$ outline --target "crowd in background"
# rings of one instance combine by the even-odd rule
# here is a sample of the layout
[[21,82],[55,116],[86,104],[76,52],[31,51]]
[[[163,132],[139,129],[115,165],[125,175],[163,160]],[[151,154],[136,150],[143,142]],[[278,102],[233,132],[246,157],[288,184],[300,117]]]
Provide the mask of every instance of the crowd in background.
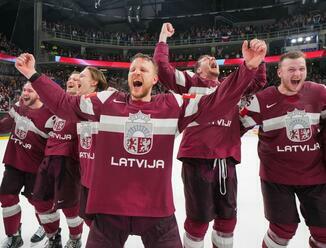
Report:
[[[222,37],[236,35],[244,36],[248,34],[263,33],[272,32],[280,30],[318,25],[326,23],[326,17],[325,13],[307,13],[280,19],[273,24],[256,26],[252,25],[240,26],[226,26],[222,25],[216,26],[192,26],[189,31],[178,30],[172,38],[175,40],[186,40],[200,38],[207,38]],[[61,23],[54,23],[43,21],[43,28],[55,32],[67,33],[73,36],[83,35],[88,38],[101,39],[112,39],[131,42],[138,41],[157,41],[159,29],[156,33],[140,32],[127,33],[115,32],[115,33],[98,30],[86,29],[85,28]],[[25,79],[19,75],[11,63],[0,63],[0,111],[7,111],[11,104],[17,101],[21,92]],[[73,48],[68,48],[61,46],[49,44],[43,44],[42,51],[50,55],[59,55],[69,57],[77,57],[85,59],[94,59],[110,61],[128,61],[135,54],[131,52],[124,55],[115,53],[107,53],[94,50],[86,50],[86,53],[82,54],[79,47]],[[170,53],[170,61],[188,61],[197,60],[200,55],[205,54],[210,54],[218,58],[240,58],[242,52],[234,50],[230,52],[225,46],[212,47],[208,51],[203,48],[192,48],[188,50],[172,50]],[[69,74],[75,69],[58,66],[57,67],[50,67],[42,68],[42,72],[46,74],[64,88]],[[110,86],[123,91],[128,91],[128,84],[126,78],[126,72],[116,71],[104,71]],[[326,72],[321,70],[318,62],[311,62],[308,66],[308,80],[326,84]],[[0,33],[0,53],[5,53],[15,56],[23,52],[22,50],[9,41],[5,35]],[[268,67],[268,81],[270,85],[278,83],[275,64]],[[222,81],[233,69],[231,68],[221,68],[220,80]],[[165,92],[165,89],[160,85],[153,88],[154,94]],[[269,51],[269,55],[280,54],[282,51],[277,50]]]
[[[26,79],[18,74],[15,69],[13,64],[1,64],[0,68],[0,112],[9,110],[10,104],[17,102],[21,93],[22,86],[26,81]],[[104,71],[109,86],[117,89],[121,91],[128,92],[128,85],[126,71]],[[53,80],[58,83],[61,87],[65,88],[65,83],[72,71],[76,70],[76,68],[67,68],[58,66],[58,67],[49,68],[49,67],[41,69],[42,73],[46,74]],[[308,62],[307,69],[308,67],[308,73],[307,80],[312,81],[326,85],[326,72],[321,69],[318,60],[314,62]],[[276,85],[280,82],[276,72],[278,66],[274,65],[269,65],[267,71],[268,85]],[[233,67],[225,68],[220,68],[220,82],[228,75],[233,72],[235,68]],[[166,92],[166,89],[160,84],[159,84],[153,88],[153,94],[162,93]]]
[[[187,41],[206,38],[214,38],[226,41],[230,40],[232,36],[240,36],[244,38],[248,35],[252,35],[260,33],[269,33],[287,29],[309,27],[317,26],[326,22],[326,17],[325,13],[307,13],[305,14],[300,14],[283,18],[278,20],[271,24],[243,25],[226,25],[228,24],[210,25],[204,24],[202,25],[192,26],[186,30],[179,30],[170,40]],[[122,44],[126,42],[131,45],[137,42],[157,41],[160,30],[155,30],[155,32],[148,32],[147,30],[142,32],[113,32],[87,28],[76,25],[70,25],[58,22],[54,23],[43,20],[43,30],[47,30],[53,32],[58,32],[67,34],[73,37],[81,36],[87,38],[88,41],[97,40],[108,40],[115,41]]]

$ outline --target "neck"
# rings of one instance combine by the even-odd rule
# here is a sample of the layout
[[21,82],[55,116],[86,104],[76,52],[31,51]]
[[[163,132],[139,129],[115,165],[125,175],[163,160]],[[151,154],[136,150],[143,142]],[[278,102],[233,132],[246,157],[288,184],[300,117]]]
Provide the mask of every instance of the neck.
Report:
[[281,94],[289,96],[292,96],[297,94],[297,92],[293,92],[289,91],[283,87],[281,86],[283,85],[279,85],[278,88],[278,90]]
[[150,102],[151,100],[151,95],[150,94],[144,97],[140,97],[142,98],[135,97],[131,95],[131,99],[134,101],[135,101]]
[[207,80],[218,81],[218,76],[206,74],[207,75],[199,74],[199,76],[203,79]]
[[40,101],[36,101],[33,105],[29,106],[29,108],[34,109],[38,109],[42,107],[43,105],[44,104]]

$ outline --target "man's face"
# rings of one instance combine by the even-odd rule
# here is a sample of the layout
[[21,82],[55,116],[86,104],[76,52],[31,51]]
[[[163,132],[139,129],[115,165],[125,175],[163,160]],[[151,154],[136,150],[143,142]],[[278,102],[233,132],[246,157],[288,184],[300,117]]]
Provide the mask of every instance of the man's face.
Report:
[[301,89],[303,85],[306,78],[307,74],[306,62],[304,58],[299,58],[295,59],[285,58],[281,63],[281,64],[278,70],[278,75],[281,79],[281,83],[279,87],[280,92],[286,95],[293,95],[298,93]]
[[22,96],[21,94],[21,99],[24,105],[32,108],[35,103],[39,100],[39,97],[35,90],[32,87],[31,83],[26,83],[23,87]]
[[158,79],[157,73],[156,73],[154,65],[151,61],[143,58],[137,58],[131,63],[128,76],[128,84],[131,96],[135,100],[143,100],[145,101],[150,100],[152,87],[157,83]]
[[94,81],[90,72],[86,67],[80,74],[80,86],[78,91],[78,95],[83,95],[91,93],[95,91],[96,89],[97,82],[95,80]]
[[80,77],[79,73],[73,73],[75,74],[71,74],[66,84],[66,92],[71,95],[77,95],[79,87],[80,87]]
[[215,58],[211,56],[205,56],[198,61],[199,65],[197,72],[202,78],[209,79],[213,79],[213,80],[217,79],[217,78],[219,74],[219,67],[217,63]]

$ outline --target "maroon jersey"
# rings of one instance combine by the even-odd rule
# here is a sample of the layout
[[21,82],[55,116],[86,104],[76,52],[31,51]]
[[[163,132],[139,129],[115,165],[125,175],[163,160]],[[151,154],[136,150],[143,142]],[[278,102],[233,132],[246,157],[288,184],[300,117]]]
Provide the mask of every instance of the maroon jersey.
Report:
[[[259,66],[254,80],[247,86],[246,91],[237,91],[237,95],[234,95],[238,101],[231,101],[224,106],[230,110],[223,115],[218,112],[214,115],[214,120],[208,123],[201,125],[195,122],[190,125],[184,132],[180,145],[178,156],[179,159],[186,158],[198,158],[209,159],[233,157],[236,161],[240,162],[241,156],[241,149],[239,117],[239,108],[237,104],[242,95],[246,95],[253,94],[262,88],[266,83],[266,67],[264,63]],[[169,62],[169,49],[167,43],[161,42],[157,44],[154,55],[154,59],[158,65],[159,69],[159,79],[169,89],[177,93],[191,93],[207,95],[216,87],[225,87],[229,84],[232,84],[234,88],[229,88],[231,91],[245,83],[242,78],[226,77],[223,83],[213,80],[203,79],[193,72],[187,71],[180,71],[174,68]]]
[[95,164],[95,150],[96,136],[98,133],[99,122],[89,122],[85,121],[77,124],[77,132],[79,140],[79,156],[81,172],[81,184],[86,187],[90,188],[92,176],[92,171]]
[[41,162],[44,156],[44,151],[50,128],[48,128],[49,121],[51,120],[52,113],[44,106],[38,109],[32,109],[22,106],[15,105],[10,109],[9,113],[15,122],[11,132],[4,156],[3,161],[4,164],[8,164],[20,170],[31,173],[36,173]]
[[240,85],[228,84],[224,87],[219,87],[208,96],[196,95],[183,97],[175,94],[165,94],[153,96],[150,102],[132,101],[129,95],[114,91],[107,91],[79,97],[68,95],[57,85],[43,75],[33,82],[33,87],[47,106],[63,119],[75,121],[86,120],[99,121],[99,131],[96,137],[96,159],[89,194],[87,212],[119,215],[159,217],[171,215],[174,211],[171,180],[173,147],[175,136],[180,132],[190,123],[196,119],[199,123],[208,122],[217,111],[224,115],[229,110],[224,106],[231,101],[235,105],[238,100],[238,91],[242,92],[255,75],[255,71],[250,71],[242,64],[238,70],[231,76],[236,78],[241,77],[247,84]]
[[60,155],[70,157],[78,161],[78,145],[76,123],[64,120],[56,116],[53,116],[51,125],[52,129],[49,133],[50,138],[49,136],[46,146],[45,152],[45,156],[54,155]]
[[260,177],[266,181],[275,183],[291,185],[313,185],[326,183],[326,169],[322,157],[321,143],[320,124],[321,113],[326,104],[326,88],[322,85],[311,82],[305,82],[303,87],[298,94],[291,96],[287,96],[280,93],[276,87],[270,87],[254,95],[250,102],[241,112],[242,116],[241,120],[245,128],[249,128],[259,124],[259,133],[258,154],[260,158]]

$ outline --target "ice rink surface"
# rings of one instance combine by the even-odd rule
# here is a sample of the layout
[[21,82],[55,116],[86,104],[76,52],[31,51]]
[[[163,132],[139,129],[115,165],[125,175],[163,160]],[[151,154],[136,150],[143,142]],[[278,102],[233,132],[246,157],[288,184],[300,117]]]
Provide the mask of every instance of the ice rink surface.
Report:
[[[234,248],[260,248],[263,237],[267,229],[268,225],[264,217],[263,210],[263,206],[258,173],[259,171],[259,160],[257,154],[257,136],[254,134],[247,134],[242,139],[242,163],[237,166],[238,182],[238,223],[234,235]],[[183,186],[181,178],[181,163],[175,159],[174,163],[172,180],[174,193],[174,201],[176,209],[175,213],[179,224],[180,235],[183,236],[183,222],[185,218],[185,210],[184,203]],[[33,208],[22,195],[21,197],[22,219],[22,234],[24,241],[24,247],[31,247],[30,238],[38,226]],[[303,248],[308,247],[308,241],[309,233],[307,227],[301,222],[295,236],[288,247],[293,248]],[[135,236],[130,236],[124,248],[139,248],[143,247],[140,237]],[[61,214],[62,241],[64,246],[68,238],[68,230],[64,215]],[[212,248],[210,241],[212,222],[205,238],[205,248]],[[5,140],[0,140],[0,152],[1,162],[4,153],[7,141]],[[5,237],[2,215],[1,211],[0,238],[1,242]],[[88,231],[88,227],[84,224],[83,241],[83,247],[85,247]],[[181,136],[176,138],[175,147],[175,158]],[[0,178],[2,178],[4,166],[0,166]],[[42,247],[40,243],[39,245],[33,247]]]

